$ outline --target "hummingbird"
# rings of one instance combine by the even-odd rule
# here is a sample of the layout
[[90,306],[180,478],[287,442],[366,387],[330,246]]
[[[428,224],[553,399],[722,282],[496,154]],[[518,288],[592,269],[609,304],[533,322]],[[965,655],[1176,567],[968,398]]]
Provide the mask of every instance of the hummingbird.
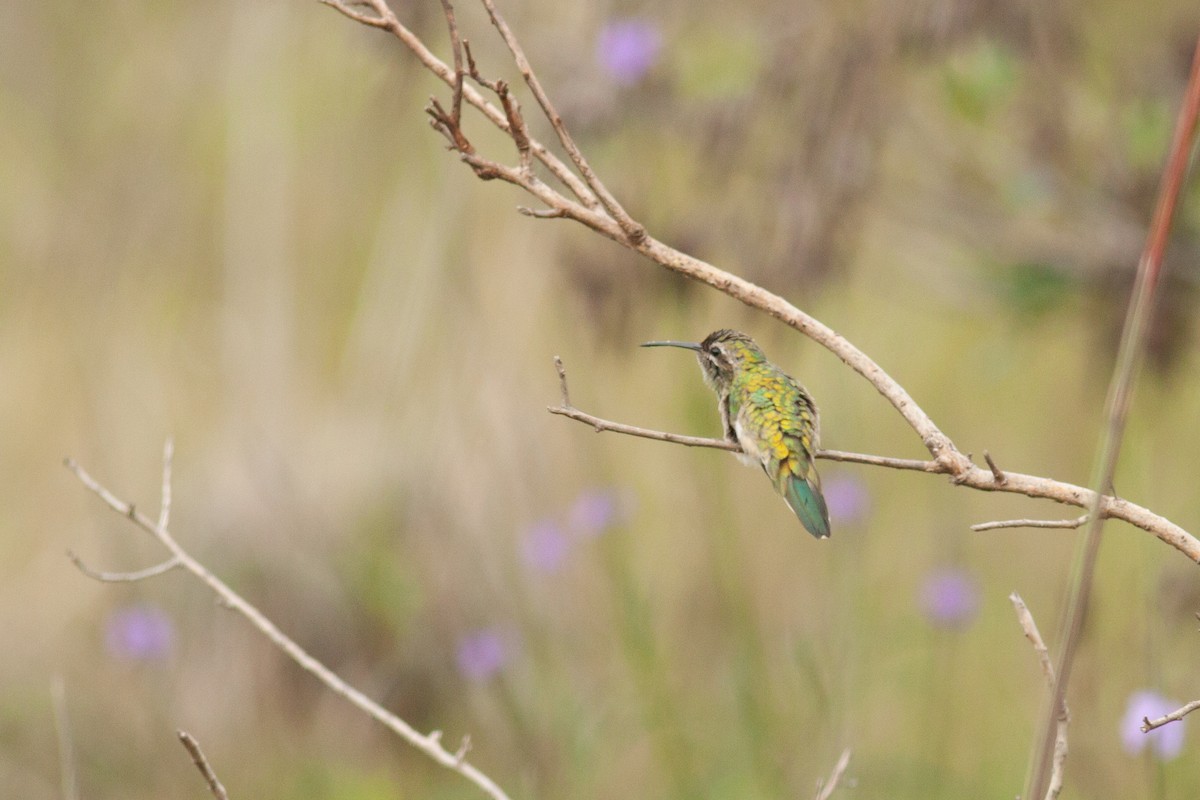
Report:
[[712,333],[701,342],[655,341],[643,343],[642,347],[671,346],[695,351],[706,382],[718,395],[718,406],[725,438],[741,447],[740,458],[746,465],[760,465],[779,493],[807,530],[818,539],[830,537],[830,522],[814,461],[819,437],[818,409],[810,394],[802,385],[768,360],[761,349],[749,336],[733,330],[723,329]]

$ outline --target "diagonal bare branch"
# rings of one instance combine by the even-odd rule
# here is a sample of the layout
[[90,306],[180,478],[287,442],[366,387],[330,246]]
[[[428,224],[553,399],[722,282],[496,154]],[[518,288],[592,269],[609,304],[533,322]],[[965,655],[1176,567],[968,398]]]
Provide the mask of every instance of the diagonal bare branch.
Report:
[[311,655],[285,634],[266,616],[189,554],[167,530],[110,491],[71,459],[65,459],[65,465],[83,485],[99,497],[108,507],[148,533],[164,547],[178,565],[207,586],[223,605],[240,614],[255,628],[303,669],[315,677],[334,693],[342,697],[433,760],[464,777],[494,800],[509,800],[508,796],[496,782],[464,758],[465,750],[455,753],[448,752],[441,744],[440,735],[422,734],[400,717],[384,708],[347,682]]
[[204,778],[213,796],[218,800],[228,800],[228,796],[224,787],[221,783],[208,761],[195,738],[185,731],[178,730],[177,735],[182,744],[192,758],[193,762]]
[[814,800],[828,800],[836,790],[844,773],[848,766],[851,754],[850,748],[844,749],[827,781],[820,785]]

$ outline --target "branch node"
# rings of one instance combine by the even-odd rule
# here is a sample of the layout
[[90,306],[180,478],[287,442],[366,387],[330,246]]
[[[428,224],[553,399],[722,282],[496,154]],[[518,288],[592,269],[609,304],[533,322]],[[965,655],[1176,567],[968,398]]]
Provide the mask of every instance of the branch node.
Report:
[[532,218],[545,219],[564,218],[568,216],[564,210],[560,209],[533,209],[523,206],[517,206],[518,213]]
[[999,469],[988,450],[985,449],[983,452],[985,460],[992,473],[994,482],[999,486],[1005,485],[1008,480],[1007,476]]
[[462,739],[460,744],[454,755],[456,765],[461,766],[468,752],[471,750],[472,746],[470,734],[465,734]]

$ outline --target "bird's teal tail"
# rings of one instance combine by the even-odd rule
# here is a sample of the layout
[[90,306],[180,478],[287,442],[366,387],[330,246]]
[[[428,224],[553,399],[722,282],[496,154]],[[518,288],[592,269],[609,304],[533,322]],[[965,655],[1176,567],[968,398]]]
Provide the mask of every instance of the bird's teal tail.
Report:
[[785,475],[780,491],[785,500],[807,530],[818,539],[829,537],[831,533],[828,512],[816,473],[812,469],[811,477],[807,479],[794,475]]

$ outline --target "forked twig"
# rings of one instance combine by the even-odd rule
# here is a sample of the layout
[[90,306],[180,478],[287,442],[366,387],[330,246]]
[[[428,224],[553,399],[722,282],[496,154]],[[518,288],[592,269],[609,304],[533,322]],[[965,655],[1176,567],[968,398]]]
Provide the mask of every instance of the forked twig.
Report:
[[[273,622],[194,558],[176,541],[169,531],[111,492],[71,459],[66,459],[65,464],[83,485],[99,497],[108,507],[148,533],[168,551],[172,558],[150,571],[143,571],[142,579],[167,571],[166,564],[183,569],[208,586],[222,604],[241,615],[286,655],[329,688],[441,765],[463,776],[494,800],[509,800],[508,796],[491,778],[465,759],[466,749],[451,753],[442,746],[439,734],[422,734],[401,718],[383,707],[349,684],[282,632]],[[169,449],[164,464],[164,487],[170,484]]]
[[1185,716],[1200,708],[1200,700],[1196,700],[1191,702],[1176,710],[1154,720],[1144,717],[1141,731],[1146,733],[1170,723],[1182,720]]

